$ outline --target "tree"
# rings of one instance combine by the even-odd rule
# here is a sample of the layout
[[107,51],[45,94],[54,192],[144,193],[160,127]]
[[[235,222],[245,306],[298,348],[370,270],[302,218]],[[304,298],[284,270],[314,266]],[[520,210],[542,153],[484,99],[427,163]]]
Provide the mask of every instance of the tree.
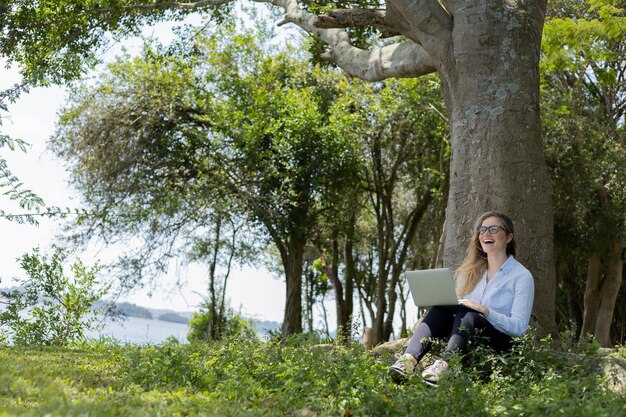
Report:
[[[357,210],[340,210],[332,214],[348,216],[343,220],[353,228],[343,227],[343,242],[360,242],[344,250],[344,259],[355,261],[353,279],[346,273],[346,284],[353,280],[372,318],[371,325],[374,331],[374,344],[388,340],[393,330],[392,326],[402,282],[402,273],[405,269],[417,233],[424,219],[434,212],[435,203],[443,199],[446,193],[445,184],[448,149],[445,122],[437,108],[442,104],[435,78],[417,80],[390,80],[385,83],[368,85],[357,82],[349,96],[350,110],[337,117],[346,128],[344,133],[360,145],[362,163],[358,185],[348,197],[351,201],[361,203]],[[338,236],[333,236],[329,246],[333,261],[327,273],[330,277],[338,275]],[[436,251],[436,244],[429,249]]]
[[[535,316],[545,332],[555,330],[554,315],[555,278],[553,250],[553,220],[551,190],[541,143],[539,104],[539,69],[540,43],[547,1],[517,2],[499,0],[468,2],[457,0],[419,0],[385,0],[386,10],[378,10],[379,2],[366,3],[367,10],[333,10],[322,16],[309,12],[295,0],[266,0],[285,11],[284,22],[293,23],[325,42],[328,50],[322,55],[352,75],[369,80],[379,80],[391,77],[416,77],[435,72],[439,74],[449,117],[451,144],[450,183],[443,243],[443,263],[453,268],[459,265],[469,239],[472,220],[480,213],[490,208],[508,212],[516,220],[522,261],[531,269],[536,282]],[[136,28],[137,21],[146,16],[160,16],[165,9],[194,10],[226,4],[228,0],[206,0],[189,3],[133,1],[124,2],[110,1],[91,2],[84,0],[53,7],[47,2],[37,2],[29,6],[17,1],[5,4],[0,24],[4,32],[11,35],[0,46],[0,51],[11,59],[23,63],[24,72],[40,80],[47,72],[52,80],[59,75],[74,76],[73,72],[63,72],[62,68],[74,69],[83,58],[89,61],[91,51],[102,37],[99,31],[121,27]],[[385,35],[402,35],[398,42],[382,44],[372,49],[361,49],[352,44],[346,27],[376,27]],[[34,28],[46,27],[57,20],[62,22],[60,34],[47,39],[48,30],[36,34]],[[52,56],[52,62],[68,63],[57,71],[45,59]],[[64,61],[63,57],[72,57],[73,48],[79,52],[75,59]],[[345,2],[346,6],[362,5],[361,2]],[[24,22],[32,30],[20,32]],[[541,244],[536,244],[537,236],[541,236]]]
[[[386,1],[386,10],[367,10],[359,13],[359,20],[355,11],[331,11],[322,19],[296,7],[296,1],[274,1],[286,10],[286,21],[294,23],[325,41],[329,47],[326,57],[351,74],[371,81],[392,77],[414,77],[437,71],[439,75],[449,116],[451,144],[450,183],[443,246],[443,263],[453,268],[459,264],[464,254],[473,220],[479,213],[491,208],[507,212],[516,220],[522,260],[533,272],[537,289],[534,314],[544,331],[554,331],[554,296],[553,221],[551,191],[541,143],[539,107],[539,71],[538,67],[541,35],[546,5],[544,1],[525,3],[475,1],[471,6],[459,1],[446,1],[441,4],[435,1]],[[369,50],[362,50],[352,46],[348,34],[337,27],[375,25],[385,32],[403,35],[407,40]],[[541,245],[536,244],[537,236],[541,236]]]
[[[245,222],[240,220],[237,225],[234,218],[219,210],[211,220],[213,236],[198,236],[194,237],[189,259],[193,261],[208,261],[208,299],[203,306],[207,313],[202,316],[206,326],[204,330],[206,337],[210,340],[218,340],[223,337],[228,326],[228,316],[226,295],[227,283],[231,272],[234,259],[243,260],[248,258],[246,245],[242,244],[240,235],[245,226]],[[225,271],[219,277],[218,269],[221,265]],[[224,236],[224,228],[230,232],[230,236]]]
[[258,32],[234,35],[225,26],[211,36],[196,35],[193,45],[176,44],[169,50],[147,47],[141,58],[119,60],[95,87],[78,90],[72,98],[74,104],[63,113],[55,142],[56,151],[71,163],[73,179],[91,209],[103,215],[85,223],[89,234],[96,228],[105,239],[154,230],[159,234],[146,233],[148,247],[156,246],[168,235],[176,236],[182,231],[190,236],[220,224],[217,220],[226,213],[233,218],[247,221],[251,228],[263,228],[265,238],[277,248],[286,279],[287,295],[283,331],[287,334],[302,332],[302,295],[303,253],[322,201],[345,187],[352,171],[353,152],[349,141],[341,138],[326,122],[332,113],[331,105],[339,93],[337,86],[343,77],[340,73],[312,68],[287,52],[271,55]]
[[[624,242],[626,233],[626,173],[623,168],[626,164],[626,149],[624,145],[624,127],[626,107],[626,19],[624,8],[615,6],[614,2],[602,0],[572,2],[568,9],[585,10],[575,19],[570,17],[572,13],[563,12],[564,17],[551,19],[546,26],[544,45],[545,57],[543,63],[545,77],[547,128],[547,147],[550,156],[557,198],[557,233],[559,245],[568,251],[559,263],[564,276],[561,280],[569,291],[585,299],[581,318],[575,317],[583,334],[594,334],[603,346],[612,346],[611,325],[622,278]],[[579,263],[573,261],[574,253],[587,262]],[[577,274],[584,287],[574,281]]]

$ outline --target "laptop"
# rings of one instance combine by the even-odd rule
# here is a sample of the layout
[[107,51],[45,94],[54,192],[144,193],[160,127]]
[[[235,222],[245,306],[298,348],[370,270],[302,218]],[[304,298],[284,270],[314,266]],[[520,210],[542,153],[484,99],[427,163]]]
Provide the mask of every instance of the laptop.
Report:
[[437,269],[407,271],[405,274],[415,305],[419,307],[444,306],[454,306],[459,305],[452,276],[448,268],[441,268]]

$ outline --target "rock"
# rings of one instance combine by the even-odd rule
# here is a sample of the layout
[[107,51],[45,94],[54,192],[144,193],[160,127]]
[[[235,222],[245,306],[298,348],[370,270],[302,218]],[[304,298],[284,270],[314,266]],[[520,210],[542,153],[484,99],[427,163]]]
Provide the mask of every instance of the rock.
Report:
[[614,392],[622,394],[626,394],[626,361],[613,354],[607,354],[602,360],[600,364],[600,369],[604,377],[608,389]]
[[381,344],[372,349],[371,352],[374,356],[392,355],[399,352],[404,351],[404,350],[408,344],[409,338],[401,338]]

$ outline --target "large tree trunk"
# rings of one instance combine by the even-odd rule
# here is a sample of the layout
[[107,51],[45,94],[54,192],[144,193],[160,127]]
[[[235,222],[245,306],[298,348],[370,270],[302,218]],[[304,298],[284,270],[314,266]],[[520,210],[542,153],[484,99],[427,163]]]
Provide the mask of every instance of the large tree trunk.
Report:
[[475,218],[484,211],[497,210],[507,213],[515,222],[520,261],[531,271],[535,280],[535,297],[534,314],[542,333],[555,331],[555,272],[553,248],[553,216],[550,184],[540,138],[539,91],[539,53],[545,6],[545,2],[507,2],[493,1],[454,2],[454,24],[452,32],[453,60],[443,63],[439,70],[450,115],[451,149],[450,189],[446,214],[443,264],[455,270],[465,256]]

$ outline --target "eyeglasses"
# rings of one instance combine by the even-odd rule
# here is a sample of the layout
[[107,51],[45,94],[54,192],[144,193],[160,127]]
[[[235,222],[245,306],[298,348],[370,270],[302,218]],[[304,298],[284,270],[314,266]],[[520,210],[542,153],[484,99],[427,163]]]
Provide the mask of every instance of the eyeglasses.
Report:
[[506,232],[506,231],[502,226],[498,225],[494,225],[490,226],[480,226],[476,229],[479,235],[483,235],[484,234],[488,231],[492,234],[496,234],[501,229]]

